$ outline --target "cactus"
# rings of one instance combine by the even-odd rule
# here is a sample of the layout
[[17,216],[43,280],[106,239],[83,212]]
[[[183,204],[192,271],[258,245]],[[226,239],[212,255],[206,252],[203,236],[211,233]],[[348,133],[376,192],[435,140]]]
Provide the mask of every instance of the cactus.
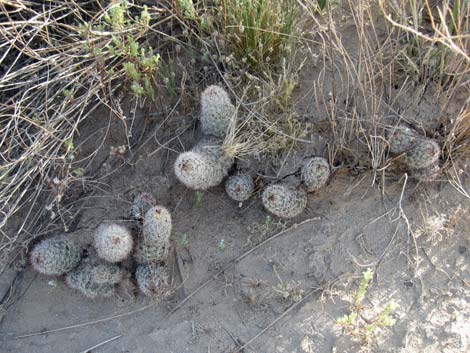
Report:
[[134,257],[137,262],[141,264],[149,263],[164,262],[168,256],[170,245],[169,239],[171,234],[172,225],[171,214],[167,209],[161,206],[155,206],[145,213],[143,228],[143,236],[138,241]]
[[219,185],[223,180],[225,173],[223,165],[219,162],[212,159],[205,155],[191,151],[185,152],[179,155],[175,162],[174,166],[175,174],[179,181],[189,188],[195,190],[205,190],[211,187]]
[[96,229],[94,240],[96,250],[99,257],[109,262],[118,262],[126,259],[132,250],[133,244],[133,238],[129,231],[124,227],[120,225],[110,223],[112,224],[102,224]]
[[227,174],[229,169],[233,163],[233,158],[226,155],[221,146],[222,141],[212,137],[206,137],[201,140],[191,151],[180,154],[176,160],[174,166],[175,174],[181,183],[191,189],[198,190],[205,190],[211,187],[219,185]]
[[302,188],[295,188],[288,184],[273,184],[266,187],[262,194],[262,202],[264,206],[268,211],[277,216],[283,218],[292,218],[300,214],[305,209],[307,202],[307,192]]
[[251,176],[244,174],[238,174],[240,175],[235,175],[228,178],[225,184],[225,190],[229,197],[236,201],[241,202],[248,200],[251,196],[254,190],[255,185]]
[[[66,283],[70,288],[79,290],[83,295],[89,298],[104,297],[108,297],[112,296],[115,292],[115,287],[113,281],[99,283],[96,279],[99,281],[104,279],[103,277],[97,276],[96,267],[90,266],[85,266],[67,274],[65,279]],[[116,281],[117,277],[108,279],[115,279]]]
[[427,182],[435,180],[437,176],[438,176],[440,172],[440,168],[438,164],[439,163],[435,163],[430,166],[426,168],[411,170],[411,176],[416,179],[423,182]]
[[74,269],[79,264],[81,257],[81,251],[78,245],[71,240],[64,236],[58,236],[46,239],[35,245],[30,254],[31,263],[34,269],[39,272],[46,275],[60,275],[68,272]]
[[156,265],[140,265],[136,270],[135,277],[139,288],[142,293],[147,296],[154,298],[158,300],[162,300],[169,296],[172,292],[172,287],[170,281],[170,277],[167,269],[164,267]]
[[169,254],[170,246],[169,242],[159,242],[147,241],[143,238],[140,238],[137,243],[136,249],[134,254],[134,258],[137,263],[141,264],[154,263],[165,262]]
[[119,266],[112,264],[99,264],[90,267],[92,281],[98,284],[115,284],[121,281],[123,277],[123,273]]
[[440,147],[438,143],[432,140],[426,139],[418,139],[412,148],[405,153],[404,162],[410,170],[414,170],[426,168],[431,167],[432,165],[436,164],[440,156]]
[[227,176],[228,171],[233,164],[233,158],[226,154],[222,147],[223,141],[219,139],[211,137],[204,137],[193,147],[192,151],[200,154],[210,158],[211,160],[219,162],[223,166],[224,176]]
[[301,170],[301,178],[308,192],[312,192],[317,190],[324,186],[328,180],[330,173],[330,167],[327,160],[321,157],[315,157],[307,160],[304,164]]
[[161,241],[168,242],[169,240],[172,228],[172,221],[170,212],[166,208],[162,206],[154,206],[147,211],[144,218],[143,229],[143,235],[146,240],[153,241]]
[[390,151],[393,154],[400,154],[405,152],[411,149],[415,143],[418,136],[417,132],[412,129],[402,125],[395,128],[391,133],[389,137],[389,141]]
[[145,192],[141,192],[134,198],[130,211],[130,216],[134,219],[138,220],[142,220],[144,216],[148,209],[156,205],[156,201],[154,197],[150,194]]
[[231,124],[235,123],[236,110],[229,97],[226,91],[219,86],[213,85],[206,88],[201,95],[201,116],[200,114],[201,127],[204,134],[208,135],[212,135],[220,138],[224,138]]

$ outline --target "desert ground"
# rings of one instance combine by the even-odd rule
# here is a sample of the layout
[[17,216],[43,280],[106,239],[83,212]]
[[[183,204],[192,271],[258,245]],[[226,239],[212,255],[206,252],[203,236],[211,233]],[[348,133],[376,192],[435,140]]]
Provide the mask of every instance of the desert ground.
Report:
[[[153,39],[154,48],[170,46],[174,62],[174,90],[157,90],[158,100],[135,99],[124,84],[115,90],[113,99],[98,98],[73,133],[74,158],[70,165],[65,190],[50,186],[12,215],[1,234],[24,234],[4,258],[0,279],[0,352],[41,353],[52,352],[103,353],[219,353],[442,352],[470,352],[470,238],[468,137],[456,139],[455,121],[469,123],[469,82],[459,78],[445,84],[430,75],[429,65],[414,82],[411,73],[400,71],[400,78],[385,83],[393,65],[375,73],[378,63],[369,59],[385,52],[392,26],[381,18],[373,29],[360,23],[381,17],[380,7],[374,2],[332,2],[322,13],[314,1],[297,1],[296,19],[302,19],[302,31],[295,35],[297,49],[271,81],[264,76],[244,75],[226,57],[222,65],[203,57],[208,44],[218,56],[225,39],[206,33],[201,46],[184,16],[167,31],[177,40]],[[173,225],[168,265],[174,290],[169,297],[158,301],[140,294],[133,277],[136,265],[130,258],[118,264],[127,273],[112,297],[90,299],[67,287],[62,276],[46,276],[35,272],[29,262],[28,251],[41,240],[56,234],[66,234],[80,245],[84,258],[93,254],[93,233],[102,222],[121,223],[137,237],[143,225],[129,215],[133,200],[140,192],[147,192],[171,212]],[[241,204],[228,197],[223,184],[203,191],[188,190],[176,177],[172,166],[180,153],[190,150],[203,137],[199,120],[201,92],[212,83],[225,87],[237,108],[239,129],[226,138],[224,145],[237,151],[230,175],[241,169],[253,176],[256,186],[253,196]],[[265,186],[296,174],[303,159],[318,155],[328,159],[332,173],[325,187],[308,195],[307,208],[291,220],[275,217],[264,208],[260,197]],[[439,160],[440,173],[426,180],[416,177],[387,152],[387,129],[404,122],[443,147]],[[279,129],[249,144],[265,125]],[[357,313],[351,325],[340,324],[342,317]],[[196,10],[203,14],[205,1],[194,1]],[[11,3],[3,6],[2,28],[7,28],[5,14]],[[454,149],[449,153],[449,130],[454,134]],[[25,230],[27,216],[36,219],[31,229]],[[237,143],[249,146],[249,151],[238,154]],[[159,5],[147,2],[153,17]],[[359,288],[365,283],[363,295],[358,301]],[[364,273],[371,273],[371,280],[364,281]],[[57,189],[63,194],[57,203]],[[452,4],[444,0],[442,9]],[[9,72],[2,69],[5,81]],[[467,59],[457,56],[456,63]]]

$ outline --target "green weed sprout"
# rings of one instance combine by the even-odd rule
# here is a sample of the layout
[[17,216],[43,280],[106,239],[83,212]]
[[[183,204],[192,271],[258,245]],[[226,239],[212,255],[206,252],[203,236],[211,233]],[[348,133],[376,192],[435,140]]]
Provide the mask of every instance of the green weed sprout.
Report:
[[368,346],[371,345],[378,329],[392,326],[396,323],[392,316],[393,312],[398,308],[398,304],[391,300],[384,309],[374,317],[371,319],[365,318],[363,313],[364,309],[363,302],[373,278],[374,272],[370,269],[368,269],[362,273],[362,280],[360,285],[355,294],[351,309],[351,313],[343,316],[337,319],[336,324],[342,327],[344,331],[354,339]]
[[[150,27],[150,23],[151,17],[145,4],[138,16],[132,15],[130,9],[131,5],[126,1],[122,1],[109,8],[103,16],[101,22],[94,26],[94,30],[105,32],[112,32],[109,42],[104,48],[96,48],[93,52],[97,57],[97,59],[106,53],[118,58],[123,59],[122,69],[126,77],[130,82],[129,85],[134,95],[139,98],[145,96],[153,100],[156,99],[155,87],[156,88],[155,76],[159,68],[160,60],[160,55],[154,51],[151,46],[146,47],[142,46],[138,39],[146,33]],[[130,31],[131,28],[136,29],[136,31]]]

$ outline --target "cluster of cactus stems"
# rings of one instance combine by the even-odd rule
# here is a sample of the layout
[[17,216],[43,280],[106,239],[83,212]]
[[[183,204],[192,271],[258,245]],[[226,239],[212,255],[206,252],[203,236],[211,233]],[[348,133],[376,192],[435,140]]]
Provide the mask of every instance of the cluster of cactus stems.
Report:
[[177,158],[174,165],[174,171],[178,180],[187,187],[194,190],[206,190],[212,187],[219,185],[227,175],[229,170],[233,163],[233,159],[226,155],[222,147],[223,142],[230,127],[235,125],[236,117],[236,111],[226,91],[219,86],[214,85],[206,88],[201,95],[201,112],[200,117],[201,127],[204,137],[191,151],[181,153]]
[[[135,274],[137,283],[143,294],[163,299],[171,294],[170,277],[165,266],[170,247],[170,237],[172,229],[172,221],[170,212],[164,207],[156,205],[147,210],[143,219],[142,233],[134,246],[134,239],[129,229],[121,225],[113,223],[104,223],[97,227],[94,236],[94,249],[89,256],[82,260],[81,248],[72,240],[65,236],[58,236],[45,239],[34,246],[30,253],[31,262],[35,270],[46,275],[65,275],[65,281],[68,287],[76,290],[88,298],[109,297],[115,294],[117,285],[123,280],[124,272],[121,263],[127,261],[134,249],[134,257],[138,266]],[[152,196],[146,195],[144,199],[145,204],[155,202]],[[143,211],[140,203],[138,213]]]
[[439,171],[439,161],[441,153],[441,149],[438,143],[431,139],[420,136],[418,132],[406,126],[398,126],[391,131],[389,138],[389,150],[392,155],[403,155],[402,161],[411,175],[415,176],[420,179],[432,179]]
[[[117,284],[123,280],[123,270],[120,264],[132,257],[138,265],[135,274],[136,281],[141,292],[147,296],[163,299],[172,292],[170,277],[166,264],[170,248],[170,237],[172,230],[172,220],[170,212],[164,207],[156,204],[156,200],[151,194],[141,193],[135,198],[131,208],[130,216],[135,220],[142,222],[142,232],[135,239],[129,229],[117,223],[104,223],[98,226],[94,234],[94,247],[96,251],[96,262],[81,263],[81,248],[66,236],[51,237],[37,244],[31,251],[31,262],[35,270],[46,275],[65,275],[66,284],[89,298],[108,297],[114,294]],[[226,178],[233,163],[233,158],[227,156],[222,147],[223,141],[229,129],[235,126],[236,118],[236,111],[226,91],[218,86],[210,86],[201,95],[201,127],[205,137],[190,150],[180,154],[174,165],[176,177],[189,188],[196,190],[204,190],[218,185]],[[284,218],[292,218],[303,212],[307,203],[307,192],[317,190],[326,184],[330,174],[328,162],[322,158],[316,157],[306,161],[302,167],[301,174],[302,185],[293,185],[285,182],[268,185],[262,193],[262,201],[265,208],[274,215]],[[227,178],[225,188],[227,195],[235,201],[242,203],[254,194],[255,184],[251,175],[240,173]],[[418,159],[413,154],[408,159]],[[426,146],[426,151],[432,147]]]

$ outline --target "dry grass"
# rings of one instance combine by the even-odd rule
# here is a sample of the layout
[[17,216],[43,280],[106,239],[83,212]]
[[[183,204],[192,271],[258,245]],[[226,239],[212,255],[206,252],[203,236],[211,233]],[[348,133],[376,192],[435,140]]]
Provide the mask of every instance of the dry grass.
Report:
[[[443,1],[438,7],[426,1],[412,0],[397,1],[346,1],[341,12],[339,8],[324,12],[322,16],[318,15],[316,1],[308,1],[304,9],[319,30],[315,35],[320,40],[323,68],[314,83],[316,106],[320,114],[328,117],[333,142],[330,146],[330,160],[351,166],[356,169],[373,169],[379,177],[389,165],[387,132],[403,121],[413,125],[425,135],[436,139],[444,146],[445,158],[451,153],[457,155],[468,149],[468,120],[465,116],[467,110],[461,96],[468,96],[470,89],[468,57],[469,47],[469,7],[467,3],[455,12],[449,1]],[[443,113],[432,125],[421,116],[406,113],[419,108],[424,96],[431,94]],[[341,16],[350,17],[356,30],[345,38],[337,19]],[[460,114],[456,119],[445,115],[447,110],[452,114]],[[348,15],[343,14],[346,6]]]
[[[116,93],[124,81],[125,71],[123,64],[127,59],[112,53],[113,38],[131,37],[139,43],[153,27],[146,27],[134,17],[124,18],[124,26],[111,28],[106,18],[118,4],[102,7],[100,2],[86,0],[78,1],[51,1],[45,6],[43,1],[20,1],[1,3],[0,28],[0,62],[2,70],[0,84],[0,122],[0,155],[2,160],[0,170],[0,211],[1,215],[0,228],[0,269],[10,260],[9,254],[19,245],[24,245],[35,236],[40,235],[47,222],[40,222],[47,213],[46,219],[53,215],[61,218],[67,230],[62,204],[65,193],[73,182],[82,180],[87,163],[92,156],[77,156],[74,142],[80,124],[87,120],[94,109],[101,104],[109,106],[112,110],[117,104]],[[164,9],[154,8],[148,11],[149,20],[159,19],[162,23],[168,15]],[[12,232],[7,229],[8,223],[16,214],[21,218],[20,227]],[[114,113],[126,124],[125,116],[114,108]],[[139,15],[144,8],[135,6],[131,9]]]

